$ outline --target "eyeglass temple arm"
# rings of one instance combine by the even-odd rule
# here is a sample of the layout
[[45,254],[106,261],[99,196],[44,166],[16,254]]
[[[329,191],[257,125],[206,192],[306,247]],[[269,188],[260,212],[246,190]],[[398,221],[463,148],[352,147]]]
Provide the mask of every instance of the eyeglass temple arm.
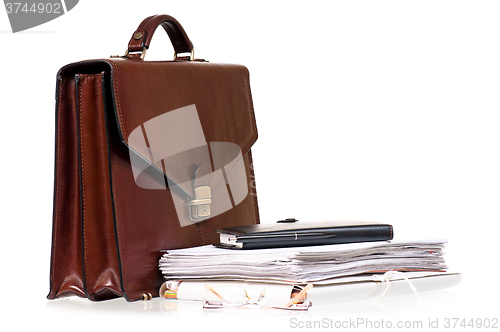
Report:
[[208,290],[214,294],[223,301],[227,302],[214,288],[207,284],[205,284],[204,287]]
[[[284,306],[289,306],[293,305],[296,300],[303,296],[312,288],[313,288],[313,284],[310,283],[305,286],[302,290],[290,299],[290,301]],[[219,298],[224,301],[227,302],[214,288],[207,284],[203,286],[208,290],[214,294]],[[248,298],[248,293],[247,296]]]
[[291,298],[289,302],[285,305],[287,306],[290,306],[294,304],[294,302],[305,294],[312,288],[313,288],[313,284],[309,283],[311,284],[307,284],[301,291]]

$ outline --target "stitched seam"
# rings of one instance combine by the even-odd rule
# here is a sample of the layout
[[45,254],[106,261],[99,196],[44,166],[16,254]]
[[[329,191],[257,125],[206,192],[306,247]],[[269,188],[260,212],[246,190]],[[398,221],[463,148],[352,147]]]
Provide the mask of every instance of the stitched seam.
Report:
[[[253,175],[254,186],[252,187],[254,207],[256,221],[259,223],[260,221],[260,217],[258,209],[258,205],[256,189],[255,174],[253,167],[253,161],[250,149],[251,145],[250,143],[246,145],[250,145],[249,150],[247,154],[249,163],[252,167],[251,171],[251,175]],[[250,84],[249,74],[247,70],[246,75],[246,84],[247,90],[248,102],[253,129],[256,136],[257,134],[257,128],[254,109],[253,107],[253,103],[251,95]],[[245,69],[247,68],[243,66]],[[245,145],[245,149],[247,148]]]
[[113,87],[115,95],[115,101],[118,115],[120,124],[120,128],[125,139],[126,133],[123,123],[122,113],[120,104],[120,100],[119,96],[117,79],[118,73],[118,68],[114,62],[113,61],[109,61],[113,67],[114,71],[113,76],[113,83],[114,87]]
[[[107,138],[108,158],[108,167],[110,186],[111,202],[113,218],[113,225],[114,239],[117,259],[118,269],[118,276],[119,284],[118,286],[121,293],[118,295],[123,296],[128,300],[129,299],[126,294],[123,282],[122,264],[121,260],[120,249],[120,237],[118,231],[118,216],[116,197],[114,175],[114,161],[113,145],[110,128],[112,127],[117,128],[111,125],[107,119],[106,124],[106,134]],[[104,103],[105,118],[106,120],[107,103]]]
[[[100,89],[99,88],[99,84],[101,75],[99,74],[94,74],[92,76],[94,80],[94,89],[93,95],[95,99],[96,103],[96,109],[99,110],[101,109],[100,98],[97,98],[97,93]],[[92,287],[92,296],[95,300],[95,295],[98,295],[95,293],[95,284],[93,284]]]
[[252,176],[253,174],[253,179],[254,184],[251,189],[253,193],[254,210],[257,223],[260,223],[260,216],[258,207],[258,203],[256,190],[255,173],[253,167],[253,161],[251,151],[249,151],[247,155],[248,157],[248,161],[252,168],[250,170]]
[[[56,154],[57,158],[56,163],[57,161],[56,170],[56,181],[58,181],[59,176],[60,172],[60,140],[61,132],[60,134],[61,128],[61,117],[62,95],[63,80],[61,77],[60,81],[58,101],[57,116],[57,149]],[[57,239],[58,219],[59,217],[58,212],[59,208],[56,205],[54,216],[54,232],[53,241],[52,264],[52,268],[51,279],[53,282],[53,277],[55,266],[55,256],[57,244]],[[56,197],[55,204],[58,205],[59,203],[59,185],[57,182],[56,186]]]
[[153,15],[148,17],[142,22],[141,23],[139,27],[138,27],[136,31],[137,31],[141,29],[146,30],[145,28],[149,21],[157,15]]
[[254,131],[254,133],[257,133],[257,128],[256,123],[255,116],[251,94],[250,85],[249,74],[247,74],[246,77],[247,94],[248,98],[249,109],[251,112],[251,116],[252,124]]
[[[117,194],[116,185],[115,181],[114,158],[114,153],[113,148],[112,141],[110,138],[109,142],[110,154],[111,176],[111,180],[113,188],[112,194],[113,192],[113,199],[115,203],[115,229],[117,241],[117,253],[119,258],[121,257],[119,251],[121,247],[121,237],[119,225],[119,216]],[[121,287],[124,294],[121,294],[125,296],[125,290],[124,283],[125,285],[124,277],[124,273],[120,273],[121,277],[119,278],[121,281]],[[119,267],[121,270],[121,263],[122,262],[118,261]]]
[[146,26],[151,20],[152,19],[158,15],[154,15],[149,17],[148,17],[146,21],[142,26],[142,29],[145,29]]
[[[253,105],[251,94],[250,85],[250,81],[249,76],[248,69],[242,65],[242,66],[245,70],[245,79],[247,94],[248,102],[248,106],[252,123],[253,132],[257,137],[257,129],[254,110]],[[244,150],[249,149],[252,145],[251,139],[242,147],[242,151],[246,151]]]
[[197,226],[198,234],[201,246],[202,244],[203,246],[203,239],[201,229],[199,223],[197,223],[196,226]]
[[[82,225],[83,239],[84,259],[84,263],[83,261],[84,266],[87,259],[87,255],[85,231],[85,217],[86,213],[85,204],[84,166],[83,140],[83,131],[82,127],[83,127],[82,123],[83,119],[82,104],[82,90],[80,86],[79,91],[78,109],[80,114],[78,114],[79,118],[80,146],[80,154],[81,176],[81,180],[82,202]],[[85,280],[87,280],[87,269],[84,269],[83,273],[85,274]],[[86,78],[81,74],[82,81]]]
[[[80,147],[81,169],[81,175],[82,197],[82,202],[83,216],[82,220],[83,228],[82,226],[83,237],[84,259],[84,266],[86,266],[85,262],[87,262],[87,243],[85,233],[86,235],[86,215],[85,192],[85,186],[84,173],[85,175],[84,166],[84,156],[83,133],[83,119],[82,98],[82,93],[83,89],[80,88],[79,93],[79,108],[78,108],[80,112],[79,116],[80,122]],[[86,78],[95,78],[99,76],[99,74],[87,75],[84,74],[80,76],[82,80],[82,86],[83,82]],[[86,283],[89,279],[88,276],[87,269],[84,269]],[[87,288],[88,297],[89,295],[93,300],[93,293],[91,294]],[[97,82],[95,79],[95,88],[97,88]]]

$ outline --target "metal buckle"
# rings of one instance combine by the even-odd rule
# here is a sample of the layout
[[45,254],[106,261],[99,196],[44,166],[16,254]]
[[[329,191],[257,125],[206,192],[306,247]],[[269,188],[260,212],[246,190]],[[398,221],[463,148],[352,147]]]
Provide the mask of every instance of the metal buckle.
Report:
[[[120,58],[127,59],[129,54],[129,51],[128,48],[123,56],[115,55],[111,55],[110,58]],[[144,46],[141,53],[140,58],[142,60],[144,60],[146,54],[147,48]]]
[[191,221],[200,221],[209,218],[211,213],[210,209],[211,199],[211,188],[208,186],[201,186],[196,188],[195,189],[194,194],[195,194],[194,198],[188,200],[187,204],[189,207],[189,212]]
[[[190,52],[190,61],[193,61],[194,59],[194,47]],[[177,52],[174,52],[174,56],[173,60],[175,61],[176,60],[178,56]]]

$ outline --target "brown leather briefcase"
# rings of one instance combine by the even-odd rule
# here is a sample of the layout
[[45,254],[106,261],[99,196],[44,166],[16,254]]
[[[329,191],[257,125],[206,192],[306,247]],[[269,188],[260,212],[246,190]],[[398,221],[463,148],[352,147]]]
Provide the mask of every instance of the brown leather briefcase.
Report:
[[[251,153],[250,149],[257,139],[257,133],[247,69],[241,65],[217,64],[194,58],[193,46],[180,24],[169,15],[157,15],[146,18],[132,36],[125,55],[116,59],[89,60],[65,65],[57,74],[55,172],[53,228],[49,300],[75,294],[96,301],[122,296],[129,301],[147,300],[157,295],[163,279],[157,266],[162,250],[218,243],[220,237],[214,230],[231,226],[259,223],[259,217]],[[174,61],[145,61],[144,56],[155,30],[160,24],[168,34],[175,50]]]

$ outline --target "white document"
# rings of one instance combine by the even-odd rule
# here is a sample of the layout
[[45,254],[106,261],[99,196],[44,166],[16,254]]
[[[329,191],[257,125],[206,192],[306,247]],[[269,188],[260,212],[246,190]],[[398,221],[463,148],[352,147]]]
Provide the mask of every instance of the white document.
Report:
[[234,250],[217,248],[213,246],[206,246],[176,250],[168,250],[160,260],[159,266],[165,278],[183,280],[195,279],[230,280],[244,280],[299,284],[313,283],[318,284],[328,284],[333,282],[334,278],[356,275],[366,273],[370,274],[392,270],[405,271],[443,271],[447,269],[443,256],[447,240],[406,241],[402,240],[385,241],[301,247],[245,250]]
[[[420,293],[439,289],[453,287],[460,283],[461,279],[461,274],[452,272],[405,272],[401,274],[397,274],[389,280],[383,281],[372,276],[354,277],[337,278],[336,282],[323,285],[315,285],[308,293],[307,299],[315,305],[329,304],[360,300],[364,300],[381,298],[385,296],[390,296],[414,293],[418,297]],[[407,280],[402,275],[406,275]]]

